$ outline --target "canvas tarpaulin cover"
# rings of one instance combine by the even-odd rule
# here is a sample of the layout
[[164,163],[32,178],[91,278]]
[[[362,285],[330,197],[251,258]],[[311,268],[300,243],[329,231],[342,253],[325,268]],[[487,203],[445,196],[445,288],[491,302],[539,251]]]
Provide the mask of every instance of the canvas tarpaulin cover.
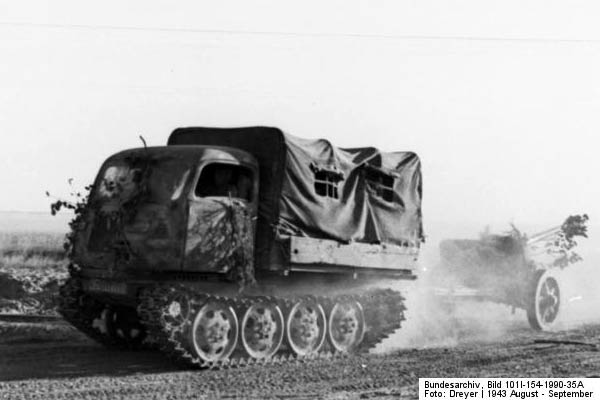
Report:
[[257,256],[271,248],[274,239],[279,235],[294,235],[333,240],[343,242],[386,243],[399,245],[416,244],[423,238],[421,210],[422,185],[419,157],[413,152],[383,152],[371,147],[347,149],[337,148],[326,140],[305,140],[286,134],[277,128],[261,127],[244,128],[180,128],[175,130],[169,138],[168,145],[201,145],[234,147],[251,153],[258,160],[260,171],[260,183],[256,246]]

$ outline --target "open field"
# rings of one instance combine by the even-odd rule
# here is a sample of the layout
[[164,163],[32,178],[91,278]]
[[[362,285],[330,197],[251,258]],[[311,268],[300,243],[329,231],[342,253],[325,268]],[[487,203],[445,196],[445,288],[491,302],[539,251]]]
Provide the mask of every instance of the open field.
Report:
[[63,246],[65,234],[56,233],[30,232],[0,232],[0,252],[1,256],[0,261],[2,267],[19,266],[45,267],[51,264],[63,261],[65,257]]
[[56,297],[59,284],[67,277],[67,261],[63,250],[64,234],[56,232],[34,232],[18,231],[16,232],[0,232],[0,313],[31,313],[42,314],[53,313],[56,303]]

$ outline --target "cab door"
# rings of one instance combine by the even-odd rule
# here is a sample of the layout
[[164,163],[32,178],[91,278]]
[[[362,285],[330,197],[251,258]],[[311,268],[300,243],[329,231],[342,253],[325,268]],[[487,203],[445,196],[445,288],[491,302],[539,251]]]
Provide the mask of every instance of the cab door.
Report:
[[258,197],[258,175],[256,167],[232,161],[217,160],[202,163],[189,197],[189,210],[183,267],[184,271],[230,274],[232,278],[244,280],[253,279],[254,263],[254,244]]

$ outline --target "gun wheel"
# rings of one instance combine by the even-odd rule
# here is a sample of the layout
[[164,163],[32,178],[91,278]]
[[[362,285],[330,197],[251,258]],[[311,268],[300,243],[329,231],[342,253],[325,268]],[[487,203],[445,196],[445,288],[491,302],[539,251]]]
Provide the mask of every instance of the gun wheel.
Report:
[[289,312],[286,323],[287,341],[293,352],[299,356],[306,356],[314,354],[320,350],[324,343],[326,335],[326,317],[322,306],[315,299],[304,299],[295,303]]
[[351,352],[357,348],[363,340],[365,332],[365,322],[363,309],[359,302],[355,301],[337,301],[331,310],[328,321],[328,334],[331,345],[339,352],[347,353]]
[[535,285],[535,290],[529,306],[527,312],[529,322],[532,328],[536,330],[547,330],[551,328],[558,316],[560,308],[560,289],[557,279],[547,271],[541,270],[536,272],[534,281]]
[[243,315],[241,326],[241,335],[243,347],[249,356],[256,359],[262,359],[272,357],[279,349],[283,340],[284,330],[284,319],[281,309],[275,304],[261,301],[250,306]]
[[191,333],[191,339],[195,353],[202,361],[210,363],[225,360],[229,357],[236,347],[238,332],[238,321],[234,311],[229,305],[221,301],[210,301],[201,307],[194,318]]

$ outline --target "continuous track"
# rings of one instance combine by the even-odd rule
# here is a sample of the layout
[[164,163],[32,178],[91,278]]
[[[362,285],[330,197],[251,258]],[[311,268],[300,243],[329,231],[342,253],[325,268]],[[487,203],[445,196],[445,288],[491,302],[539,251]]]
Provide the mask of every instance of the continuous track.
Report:
[[[115,314],[107,305],[97,300],[83,291],[80,280],[72,277],[71,276],[60,289],[60,296],[59,311],[65,320],[92,339],[106,346],[115,347],[126,349],[134,349],[142,347],[145,336],[145,332],[140,331],[140,335],[134,339],[115,331],[113,318]],[[137,319],[131,321],[134,327],[139,326]]]
[[[229,357],[213,361],[208,361],[198,355],[191,337],[195,316],[204,305],[217,302],[234,311],[237,319],[241,321],[241,317],[248,308],[259,303],[264,304],[268,303],[277,305],[287,315],[296,303],[304,300],[321,305],[328,317],[334,304],[341,301],[353,301],[360,304],[364,313],[365,332],[360,343],[350,352],[355,353],[365,353],[398,329],[404,319],[404,299],[398,292],[390,289],[370,289],[361,294],[336,296],[312,296],[278,297],[254,296],[225,297],[198,293],[191,284],[158,284],[142,289],[139,294],[137,315],[145,330],[144,346],[158,349],[180,363],[199,368],[229,368],[244,365],[300,362],[315,359],[327,359],[346,356],[347,352],[338,350],[327,340],[319,349],[308,354],[300,354],[291,347],[289,341],[284,340],[275,353],[263,358],[251,357],[239,341]],[[96,319],[102,313],[101,309],[103,305],[84,293],[79,282],[72,277],[61,290],[62,300],[60,311],[66,320],[93,339],[105,345],[131,348],[136,346],[99,329]],[[177,305],[177,312],[173,312],[173,305]]]

